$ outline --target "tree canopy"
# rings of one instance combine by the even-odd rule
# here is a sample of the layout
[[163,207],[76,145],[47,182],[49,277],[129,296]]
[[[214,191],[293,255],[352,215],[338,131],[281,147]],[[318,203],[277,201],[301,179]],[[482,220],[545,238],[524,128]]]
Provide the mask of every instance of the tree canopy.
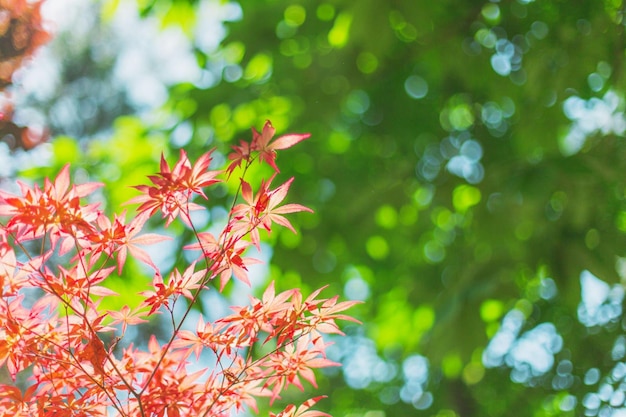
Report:
[[[329,283],[333,292],[365,301],[355,313],[364,325],[345,327],[349,337],[337,340],[333,355],[345,365],[319,382],[332,395],[318,406],[336,416],[430,415],[439,417],[500,415],[541,416],[563,415],[626,416],[626,340],[622,307],[626,272],[626,155],[624,3],[620,0],[350,1],[241,0],[237,3],[206,0],[145,0],[134,3],[110,0],[96,5],[91,23],[58,33],[37,60],[15,82],[16,111],[24,124],[41,123],[50,129],[47,163],[15,166],[18,175],[31,179],[56,171],[68,161],[80,168],[76,175],[113,184],[117,204],[133,195],[124,185],[141,182],[162,152],[173,156],[181,146],[196,156],[215,146],[223,154],[254,126],[259,130],[268,118],[279,131],[310,132],[312,138],[281,154],[281,177],[298,176],[291,189],[293,199],[313,208],[315,213],[293,217],[298,234],[272,233],[273,254],[265,279],[274,279],[280,289]],[[56,78],[46,84],[39,80],[42,62],[56,62]],[[220,201],[230,191],[225,187],[210,198]],[[131,282],[144,280],[137,268]],[[185,244],[185,230],[181,227],[179,245]],[[219,209],[210,220],[219,221]]]

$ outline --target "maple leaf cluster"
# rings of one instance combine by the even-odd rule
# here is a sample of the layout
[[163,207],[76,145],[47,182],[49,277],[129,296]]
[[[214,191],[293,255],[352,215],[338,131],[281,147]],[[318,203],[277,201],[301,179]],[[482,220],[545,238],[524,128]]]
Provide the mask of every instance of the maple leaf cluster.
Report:
[[18,148],[29,149],[43,142],[47,137],[47,132],[29,127],[19,125],[13,122],[13,105],[10,95],[5,89],[12,84],[13,76],[18,69],[23,66],[26,60],[33,55],[34,51],[49,39],[51,35],[44,29],[40,11],[43,0],[0,0],[0,91],[3,96],[0,105],[0,140],[4,141],[13,151]]
[[[275,130],[268,121],[260,135],[254,128],[252,144],[234,146],[230,165],[225,171],[209,170],[213,155],[209,151],[192,164],[184,150],[172,168],[162,157],[159,173],[149,177],[151,184],[135,187],[141,194],[128,202],[139,205],[133,218],[127,222],[125,213],[108,217],[89,197],[101,187],[101,183],[71,184],[69,166],[64,167],[54,180],[46,180],[42,187],[18,182],[21,196],[0,191],[0,294],[0,364],[17,383],[0,385],[0,415],[61,417],[66,416],[230,416],[233,410],[255,409],[258,397],[268,397],[274,402],[290,384],[304,390],[303,380],[316,387],[314,369],[338,365],[327,358],[324,334],[342,334],[335,320],[357,321],[342,313],[356,302],[320,297],[321,288],[305,298],[298,288],[277,293],[272,282],[260,298],[251,297],[249,305],[232,307],[232,314],[210,322],[201,315],[193,331],[185,320],[202,293],[215,288],[221,292],[232,277],[249,284],[248,266],[259,261],[244,255],[249,246],[260,248],[259,228],[271,231],[276,224],[294,230],[284,214],[311,210],[298,204],[282,204],[293,178],[272,189],[273,176],[262,183],[256,193],[244,178],[250,164],[257,159],[277,170],[275,153],[309,137],[305,135],[285,135],[271,142]],[[166,226],[180,220],[192,230],[197,240],[184,248],[199,256],[183,269],[173,268],[166,280],[143,246],[157,243],[169,237],[142,232],[149,218],[162,217]],[[190,214],[194,210],[205,210],[206,189],[232,174],[239,168],[242,172],[239,191],[223,231],[218,235],[196,230]],[[140,294],[141,303],[112,311],[101,308],[104,299],[118,295],[106,286],[106,278],[121,273],[129,256],[154,269],[153,282]],[[169,316],[171,335],[164,341],[152,335],[144,348],[126,341],[129,328],[148,322],[156,313]],[[290,405],[274,417],[311,417],[328,415],[310,409],[321,397],[315,397],[298,407]],[[199,366],[207,355],[215,359],[211,366]],[[185,312],[181,315],[173,314],[177,303]]]
[[0,0],[0,87],[4,87],[11,83],[12,75],[22,64],[24,59],[33,53],[35,49],[48,40],[50,36],[43,27],[40,10],[42,0]]

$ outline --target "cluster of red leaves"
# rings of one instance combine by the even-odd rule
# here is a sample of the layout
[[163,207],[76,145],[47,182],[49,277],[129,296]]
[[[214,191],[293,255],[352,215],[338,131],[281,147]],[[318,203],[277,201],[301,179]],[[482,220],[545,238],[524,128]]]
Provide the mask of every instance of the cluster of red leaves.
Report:
[[[0,385],[0,415],[31,416],[229,416],[232,411],[248,407],[256,410],[256,398],[269,396],[272,402],[291,384],[303,390],[302,379],[316,387],[314,369],[338,365],[325,357],[326,346],[321,334],[341,333],[334,320],[356,320],[341,313],[355,302],[338,302],[338,297],[319,298],[321,289],[305,298],[297,288],[277,294],[272,283],[260,299],[252,297],[249,306],[232,307],[233,313],[212,322],[200,318],[193,332],[182,325],[200,296],[218,278],[220,292],[232,276],[248,283],[248,266],[257,261],[243,255],[249,245],[259,246],[259,227],[270,231],[275,223],[293,229],[283,214],[310,210],[297,204],[282,204],[292,179],[272,190],[271,179],[263,182],[257,192],[241,177],[241,203],[233,204],[227,224],[219,236],[195,230],[189,211],[206,209],[191,199],[206,198],[205,188],[218,182],[219,174],[230,175],[237,168],[232,165],[225,171],[209,171],[211,152],[202,156],[192,165],[184,151],[172,169],[163,158],[159,173],[150,177],[151,185],[136,186],[141,194],[128,203],[140,203],[136,216],[127,223],[124,214],[108,218],[97,205],[85,202],[102,184],[71,185],[69,167],[65,167],[53,181],[46,180],[42,188],[19,183],[21,197],[0,191],[0,215],[7,219],[0,227],[0,363],[14,380],[22,374],[27,383]],[[148,219],[161,213],[166,225],[178,219],[191,228],[198,240],[185,248],[196,252],[200,256],[183,270],[174,269],[166,281],[146,251],[139,246],[161,242],[165,236],[141,232]],[[142,302],[134,308],[125,305],[119,312],[100,309],[103,299],[117,295],[105,286],[107,277],[120,273],[129,255],[155,269],[152,285],[141,294]],[[252,145],[234,147],[233,164],[243,165],[243,175],[255,158],[275,167],[275,150],[291,146],[309,135],[288,135],[277,139],[273,148],[268,144],[274,132],[268,121],[261,135],[254,131]],[[168,314],[172,325],[170,339],[161,341],[152,335],[145,349],[124,340],[128,327],[139,326],[157,313]],[[297,408],[291,404],[275,417],[311,417],[327,415],[310,409],[320,396]],[[186,298],[183,316],[174,315],[174,304]],[[215,360],[208,366],[199,366],[207,354]]]
[[43,29],[40,11],[42,0],[0,0],[0,87],[4,87],[11,83],[12,75],[22,64],[24,59],[33,53],[35,49],[48,40],[49,34]]
[[[12,83],[13,75],[33,53],[36,49],[48,40],[50,36],[43,27],[40,9],[43,0],[0,0],[0,90],[3,90]],[[47,133],[23,126],[18,125],[12,121],[13,111],[11,100],[7,98],[0,106],[0,138],[12,149],[20,148],[29,149],[44,141]]]

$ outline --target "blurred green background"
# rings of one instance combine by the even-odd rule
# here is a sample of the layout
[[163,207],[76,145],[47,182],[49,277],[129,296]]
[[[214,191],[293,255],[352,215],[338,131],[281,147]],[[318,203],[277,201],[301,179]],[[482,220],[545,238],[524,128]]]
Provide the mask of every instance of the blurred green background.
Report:
[[[316,213],[292,216],[298,235],[281,230],[270,235],[272,259],[261,281],[275,280],[280,288],[301,287],[308,291],[329,283],[327,292],[366,302],[351,311],[364,325],[345,327],[348,337],[335,340],[332,355],[345,366],[320,376],[320,392],[330,394],[318,407],[338,417],[431,416],[626,416],[626,339],[622,309],[626,274],[626,162],[624,101],[625,5],[621,0],[376,0],[289,1],[285,0],[173,0],[107,1],[49,0],[44,9],[55,25],[56,37],[15,80],[16,118],[26,124],[38,123],[49,128],[53,139],[32,151],[3,156],[3,175],[34,179],[53,174],[66,162],[72,162],[76,179],[106,181],[110,210],[135,194],[127,185],[140,183],[155,170],[160,153],[174,157],[182,146],[194,158],[213,146],[222,154],[269,118],[281,133],[310,131],[312,138],[278,155],[282,179],[296,176],[289,199],[312,207]],[[219,221],[225,189],[215,189],[210,221]],[[130,270],[132,294],[143,289],[146,280],[138,269]],[[311,397],[295,391],[284,397],[291,402]],[[189,238],[180,226],[178,244]],[[162,259],[167,266],[181,259]]]

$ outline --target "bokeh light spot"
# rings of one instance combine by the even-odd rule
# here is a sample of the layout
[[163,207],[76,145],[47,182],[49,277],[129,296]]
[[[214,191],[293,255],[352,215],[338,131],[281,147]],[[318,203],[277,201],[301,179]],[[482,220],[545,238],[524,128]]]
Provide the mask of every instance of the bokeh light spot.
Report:
[[257,114],[254,106],[249,103],[243,103],[236,107],[233,113],[233,119],[240,129],[244,129],[247,127],[254,125],[257,117]]
[[398,214],[394,207],[390,205],[383,205],[377,210],[376,215],[376,222],[379,226],[387,229],[391,229],[397,226],[398,220]]
[[353,90],[347,97],[345,103],[347,110],[354,114],[360,115],[366,112],[369,108],[370,104],[370,100],[368,95],[365,91],[361,90]]
[[288,25],[293,26],[299,26],[303,24],[306,18],[306,10],[300,5],[295,4],[289,6],[285,9],[284,16],[285,21]]
[[486,28],[481,28],[476,32],[475,36],[475,40],[483,46],[487,48],[494,48],[497,40],[497,36],[490,30]]
[[442,261],[445,257],[445,249],[442,244],[435,240],[431,240],[424,245],[423,251],[427,261],[429,261],[432,263],[438,263]]
[[539,21],[536,21],[532,23],[531,27],[531,31],[534,37],[540,40],[546,37],[548,33],[549,29],[547,24],[543,22]]
[[370,296],[370,288],[368,284],[360,277],[352,277],[344,286],[344,293],[348,299],[353,300],[358,300],[363,301],[367,300]]
[[563,397],[560,402],[559,407],[560,410],[565,412],[572,411],[575,407],[577,403],[577,399],[574,395],[568,394]]
[[431,392],[425,392],[412,402],[413,406],[417,409],[420,410],[424,410],[428,408],[432,405],[433,401],[433,396]]
[[327,3],[323,3],[317,7],[316,14],[318,18],[319,19],[323,21],[328,21],[332,20],[335,15],[335,9],[333,5]]
[[446,378],[450,379],[457,378],[460,374],[463,369],[463,362],[458,354],[449,354],[444,357],[441,365],[442,371]]
[[585,385],[593,385],[597,383],[599,381],[600,377],[600,372],[598,368],[591,368],[585,373],[584,380]]
[[338,48],[345,46],[349,38],[349,33],[353,16],[349,13],[345,12],[340,14],[336,17],[335,22],[332,29],[328,32],[328,41],[331,46]]
[[481,363],[477,362],[470,362],[464,367],[462,376],[465,383],[469,385],[475,384],[481,381],[484,376],[485,372],[485,368]]
[[351,138],[348,133],[339,131],[333,131],[328,137],[327,147],[329,152],[336,154],[342,154],[346,152],[350,147],[351,142]]
[[464,213],[468,209],[473,206],[477,205],[481,200],[481,194],[479,189],[475,187],[468,185],[463,184],[456,187],[453,192],[453,204],[457,212]]
[[617,321],[622,313],[622,303],[624,296],[624,289],[619,283],[612,286],[597,277],[588,270],[583,270],[580,275],[581,295],[582,300],[578,307],[578,318],[581,323],[588,327],[605,325],[612,321]]
[[226,61],[232,64],[240,63],[243,58],[245,54],[245,45],[240,42],[232,42],[223,47],[221,52],[223,55]]
[[412,75],[407,78],[404,84],[405,91],[411,98],[418,99],[422,99],[427,95],[428,91],[428,83],[421,77],[416,75]]
[[500,9],[498,5],[493,3],[488,3],[483,6],[481,12],[482,16],[488,21],[493,24],[495,24],[499,22],[501,14]]
[[592,250],[596,248],[600,243],[600,235],[597,229],[591,229],[589,230],[588,230],[585,236],[585,245],[586,245],[588,249]]
[[366,250],[369,256],[376,260],[381,260],[387,257],[389,252],[389,247],[388,243],[384,237],[376,235],[368,238],[366,242]]
[[587,78],[587,82],[591,90],[595,92],[599,92],[604,86],[604,78],[600,75],[599,74],[594,72],[590,74]]
[[466,130],[474,124],[474,118],[472,110],[468,103],[460,103],[449,108],[448,115],[448,119],[450,124],[453,129],[459,131]]
[[522,221],[515,227],[514,233],[516,238],[521,241],[525,241],[529,239],[533,234],[534,228],[532,223],[528,221]]
[[369,52],[361,52],[357,57],[356,63],[358,70],[364,74],[370,74],[376,71],[378,67],[378,58],[373,54]]
[[432,187],[425,186],[419,188],[415,191],[413,195],[413,199],[417,205],[421,208],[425,208],[429,206],[434,196],[434,188]]
[[511,66],[510,58],[502,54],[494,54],[491,58],[491,64],[494,71],[500,75],[505,76],[510,75],[512,67]]
[[483,321],[488,322],[492,322],[500,319],[504,311],[504,306],[503,302],[499,300],[492,299],[490,300],[486,300],[481,304],[480,311],[480,315]]
[[413,314],[413,321],[414,327],[418,332],[422,333],[431,329],[434,324],[435,320],[435,312],[433,308],[427,305],[423,305],[417,308]]
[[272,60],[271,56],[263,53],[259,53],[252,58],[246,67],[244,74],[244,78],[252,82],[258,83],[263,82],[268,79],[271,75],[272,71]]

